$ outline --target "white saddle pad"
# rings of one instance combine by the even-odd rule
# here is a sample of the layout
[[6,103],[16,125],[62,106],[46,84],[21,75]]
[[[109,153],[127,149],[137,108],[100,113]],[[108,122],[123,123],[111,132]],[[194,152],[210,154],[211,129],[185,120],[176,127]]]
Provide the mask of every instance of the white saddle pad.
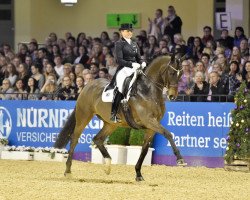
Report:
[[104,89],[102,93],[102,101],[105,102],[112,102],[113,101],[114,89],[110,89],[106,91],[105,91],[107,86],[109,85],[107,85]]

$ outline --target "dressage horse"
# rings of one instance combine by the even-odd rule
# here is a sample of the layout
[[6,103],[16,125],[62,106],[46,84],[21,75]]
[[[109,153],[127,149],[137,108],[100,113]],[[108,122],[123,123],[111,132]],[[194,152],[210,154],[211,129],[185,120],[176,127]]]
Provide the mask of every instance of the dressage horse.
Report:
[[[184,165],[186,164],[183,159],[173,140],[171,133],[164,128],[160,123],[165,111],[165,103],[163,95],[163,88],[165,87],[169,88],[167,94],[170,99],[175,99],[178,94],[177,88],[179,79],[181,75],[180,59],[176,59],[175,56],[169,56],[168,55],[155,58],[144,72],[139,76],[135,85],[135,94],[130,97],[128,104],[135,123],[140,127],[145,130],[144,144],[143,145],[141,154],[135,167],[136,175],[136,180],[140,181],[144,180],[141,171],[141,166],[151,144],[153,137],[156,132],[161,134],[169,140],[174,153],[177,158],[177,165]],[[106,173],[109,174],[110,170],[111,158],[104,144],[105,139],[118,127],[129,127],[121,108],[118,113],[122,121],[121,123],[114,123],[110,121],[110,117],[111,103],[103,102],[101,97],[105,86],[108,84],[108,80],[102,79],[98,79],[89,83],[85,86],[77,100],[75,109],[74,110],[66,122],[58,137],[54,146],[57,148],[64,148],[70,140],[70,144],[69,155],[66,164],[65,176],[71,173],[72,157],[79,138],[83,130],[92,118],[95,115],[104,122],[104,126],[93,139],[93,141],[100,151],[105,159],[106,168]]]

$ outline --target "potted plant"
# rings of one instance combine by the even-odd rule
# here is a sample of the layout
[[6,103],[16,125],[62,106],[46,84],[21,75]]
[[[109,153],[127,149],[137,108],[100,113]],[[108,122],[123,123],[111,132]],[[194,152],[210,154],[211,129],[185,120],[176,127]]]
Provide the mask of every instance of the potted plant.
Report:
[[127,152],[126,145],[128,145],[128,142],[130,130],[129,128],[125,128],[119,127],[109,136],[106,147],[112,159],[111,163],[114,164],[126,164]]
[[[119,127],[107,138],[105,147],[106,147],[112,159],[112,164],[126,164],[126,147],[125,147],[128,143],[129,133],[130,129],[125,128],[121,128]],[[104,159],[101,153],[97,147],[94,146],[96,145],[92,145],[90,146],[91,150],[91,162],[93,163],[100,164],[104,164]]]
[[[132,129],[130,132],[129,143],[130,146],[127,146],[127,159],[126,164],[129,165],[136,165],[142,150],[142,146],[144,143],[144,130],[141,129],[139,130]],[[149,147],[147,155],[146,154],[145,158],[143,162],[143,165],[151,165],[152,157],[152,152],[154,149]]]
[[21,160],[33,160],[34,152],[34,147],[17,146],[5,146],[3,152],[2,150],[1,159]]
[[0,157],[1,159],[1,154],[4,149],[4,148],[8,143],[8,139],[4,138],[0,138]]
[[34,153],[34,160],[39,161],[52,161],[65,162],[68,157],[68,150],[66,149],[58,149],[51,147],[53,148],[47,147],[43,148],[41,147],[37,147],[39,148],[35,148]]
[[[106,143],[105,146],[110,155],[112,159],[112,164],[125,164],[126,162],[126,149],[125,147],[128,143],[129,133],[129,129],[125,128],[117,128],[107,139],[105,143]],[[101,153],[97,147],[93,144],[90,146],[91,150],[91,162],[97,164],[105,164],[104,159]]]

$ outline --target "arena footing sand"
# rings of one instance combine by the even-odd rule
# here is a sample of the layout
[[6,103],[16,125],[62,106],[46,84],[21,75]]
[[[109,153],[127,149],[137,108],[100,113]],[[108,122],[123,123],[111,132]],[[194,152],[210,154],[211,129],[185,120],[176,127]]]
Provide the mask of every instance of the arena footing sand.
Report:
[[62,175],[65,169],[65,163],[53,162],[23,161],[0,160],[0,200],[35,200],[39,199],[48,200],[52,199],[61,200],[72,200],[76,199],[83,200],[120,200],[124,199],[133,200],[171,200],[176,199],[181,200],[208,199],[219,200],[217,199],[227,200],[231,199],[250,200],[250,173],[227,171],[223,169],[213,169],[202,167],[172,167],[161,165],[143,166],[142,171],[145,181],[139,183],[135,181],[135,174],[133,166],[119,165],[112,165],[112,170],[110,176],[104,173],[104,166],[95,164],[73,161],[72,168],[72,178],[66,178]]

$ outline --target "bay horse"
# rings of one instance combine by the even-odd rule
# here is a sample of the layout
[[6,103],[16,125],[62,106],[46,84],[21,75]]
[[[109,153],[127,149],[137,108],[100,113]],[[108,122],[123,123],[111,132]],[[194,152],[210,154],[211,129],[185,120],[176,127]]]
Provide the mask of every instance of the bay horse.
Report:
[[[142,74],[137,78],[136,89],[136,94],[132,95],[128,101],[128,105],[131,110],[132,115],[136,124],[144,129],[145,135],[141,153],[137,163],[135,166],[136,176],[136,181],[140,181],[144,180],[141,171],[141,166],[151,144],[154,134],[157,132],[161,134],[169,140],[173,151],[177,159],[177,165],[186,165],[186,164],[174,142],[171,133],[163,127],[160,123],[165,111],[165,103],[163,95],[163,88],[167,86],[169,99],[173,99],[177,97],[178,93],[177,86],[181,74],[180,59],[177,59],[173,56],[166,55],[155,58]],[[101,97],[105,86],[107,85],[109,81],[105,79],[96,79],[86,85],[80,94],[77,100],[75,109],[71,114],[59,134],[54,146],[56,148],[64,148],[68,143],[70,141],[69,155],[66,164],[65,176],[71,174],[72,157],[79,138],[83,130],[92,118],[95,115],[104,122],[104,126],[93,139],[94,144],[96,145],[104,157],[106,166],[106,173],[109,174],[111,167],[111,158],[104,144],[105,139],[118,127],[130,127],[125,119],[124,113],[120,109],[118,113],[122,121],[121,123],[114,123],[110,121],[111,103],[103,102]]]

